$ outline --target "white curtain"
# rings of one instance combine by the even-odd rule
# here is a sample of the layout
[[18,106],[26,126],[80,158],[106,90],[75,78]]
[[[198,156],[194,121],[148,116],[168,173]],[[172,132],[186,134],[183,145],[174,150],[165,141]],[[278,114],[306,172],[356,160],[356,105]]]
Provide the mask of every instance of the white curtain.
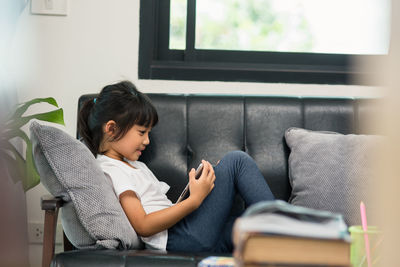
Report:
[[[8,169],[17,167],[15,166],[5,166],[3,160],[0,155],[0,237],[0,266],[28,266],[28,250],[26,201],[24,192],[21,183],[15,183],[8,174]],[[0,0],[0,141],[3,135],[2,129],[7,115],[16,103],[17,97],[15,83],[9,74],[9,68],[11,60],[9,57],[12,46],[13,39],[16,26],[19,16],[27,4],[27,0]],[[2,148],[0,142],[0,149]]]

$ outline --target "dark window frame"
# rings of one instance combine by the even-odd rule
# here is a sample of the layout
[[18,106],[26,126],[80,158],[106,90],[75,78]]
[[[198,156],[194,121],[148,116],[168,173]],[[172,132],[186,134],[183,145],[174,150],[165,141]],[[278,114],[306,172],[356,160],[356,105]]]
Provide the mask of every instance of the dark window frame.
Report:
[[372,75],[351,62],[381,60],[386,56],[376,55],[356,55],[334,54],[274,52],[246,51],[211,50],[194,49],[195,35],[195,10],[196,0],[188,0],[187,15],[186,50],[169,50],[169,13],[170,0],[140,0],[140,25],[138,78],[143,79],[181,80],[210,81],[228,81],[251,82],[286,83],[335,84],[365,84],[372,85],[372,81],[368,77]]

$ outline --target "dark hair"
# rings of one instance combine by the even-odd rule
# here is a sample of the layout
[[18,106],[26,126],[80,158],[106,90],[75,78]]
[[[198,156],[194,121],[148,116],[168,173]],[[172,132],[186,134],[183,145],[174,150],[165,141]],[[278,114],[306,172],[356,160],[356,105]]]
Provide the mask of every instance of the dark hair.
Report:
[[145,127],[154,127],[158,121],[158,113],[148,97],[142,93],[129,81],[123,81],[118,83],[105,86],[101,91],[98,97],[89,99],[84,102],[79,112],[78,121],[78,131],[84,142],[95,156],[100,153],[99,149],[103,136],[103,125],[109,121],[114,120],[117,126],[116,132],[113,140],[118,140],[124,136],[128,130],[136,124]]

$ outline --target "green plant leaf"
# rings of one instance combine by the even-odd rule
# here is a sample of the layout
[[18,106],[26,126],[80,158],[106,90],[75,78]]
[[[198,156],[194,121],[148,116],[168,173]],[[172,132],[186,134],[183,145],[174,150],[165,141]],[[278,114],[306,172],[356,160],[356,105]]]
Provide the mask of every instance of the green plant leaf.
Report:
[[8,129],[19,129],[31,120],[34,119],[51,122],[63,125],[65,125],[63,117],[63,109],[62,108],[48,112],[36,114],[24,117],[16,118],[8,125],[7,126]]
[[[62,108],[47,112],[24,116],[23,115],[30,106],[34,104],[45,102],[58,108],[58,104],[54,98],[49,97],[47,98],[38,98],[19,104],[14,112],[2,129],[1,142],[6,141],[4,145],[1,147],[0,152],[4,157],[9,167],[9,173],[15,182],[22,181],[25,192],[26,191],[40,183],[40,177],[36,169],[32,153],[32,144],[29,138],[21,128],[31,120],[34,119],[65,125],[64,121],[63,110]],[[18,151],[9,141],[14,138],[21,138],[26,144],[25,160],[23,157]]]
[[[25,177],[26,175],[24,174],[25,170],[25,161],[15,148],[15,147],[10,144],[8,144],[6,148],[4,145],[3,150],[1,150],[1,155],[2,159],[4,159],[7,165],[9,173],[14,182],[16,183],[21,180],[21,177]],[[13,154],[14,157],[13,157],[9,154]],[[9,153],[5,152],[8,151]]]
[[14,155],[15,159],[11,158],[14,162],[10,161],[10,158],[8,163],[10,167],[10,174],[14,181],[22,180],[23,186],[25,191],[26,191],[40,183],[40,177],[38,173],[33,159],[32,148],[32,144],[25,132],[19,129],[13,131],[14,137],[20,137],[26,144],[26,148],[25,161],[23,158],[13,145],[9,144],[6,146],[6,150],[10,151]]
[[32,148],[32,144],[29,138],[24,131],[20,130],[19,130],[17,134],[17,135],[25,141],[26,145],[25,163],[24,170],[25,168],[23,179],[23,186],[25,191],[26,191],[40,183],[40,177],[37,171],[33,158]]
[[24,187],[25,192],[26,191],[34,187],[38,184],[40,183],[40,176],[38,173],[33,159],[32,146],[31,142],[29,141],[27,145],[26,153],[25,170],[25,182],[23,183]]
[[47,97],[49,98],[39,98],[33,99],[29,101],[19,104],[17,108],[14,113],[10,119],[13,120],[17,118],[20,118],[30,106],[34,104],[41,103],[45,102],[52,105],[56,107],[58,107],[58,105],[55,99],[51,97]]

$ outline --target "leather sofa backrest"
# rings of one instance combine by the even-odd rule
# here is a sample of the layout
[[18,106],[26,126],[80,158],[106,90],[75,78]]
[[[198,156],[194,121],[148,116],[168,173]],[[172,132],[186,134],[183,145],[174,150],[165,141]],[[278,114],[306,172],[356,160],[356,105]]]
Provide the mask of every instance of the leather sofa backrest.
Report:
[[[375,113],[377,99],[327,98],[296,97],[254,96],[184,95],[148,94],[157,109],[159,116],[159,122],[151,133],[151,142],[139,160],[144,161],[159,179],[168,183],[171,187],[168,196],[174,202],[186,184],[188,170],[198,165],[201,159],[205,159],[214,164],[226,153],[233,150],[243,150],[253,157],[277,199],[289,200],[291,189],[288,177],[288,161],[289,151],[284,139],[284,131],[290,127],[299,127],[314,130],[334,131],[345,134],[353,133],[358,134],[377,134],[372,131],[362,131],[361,122],[367,119]],[[78,109],[85,100],[96,95],[82,95],[79,100]]]

